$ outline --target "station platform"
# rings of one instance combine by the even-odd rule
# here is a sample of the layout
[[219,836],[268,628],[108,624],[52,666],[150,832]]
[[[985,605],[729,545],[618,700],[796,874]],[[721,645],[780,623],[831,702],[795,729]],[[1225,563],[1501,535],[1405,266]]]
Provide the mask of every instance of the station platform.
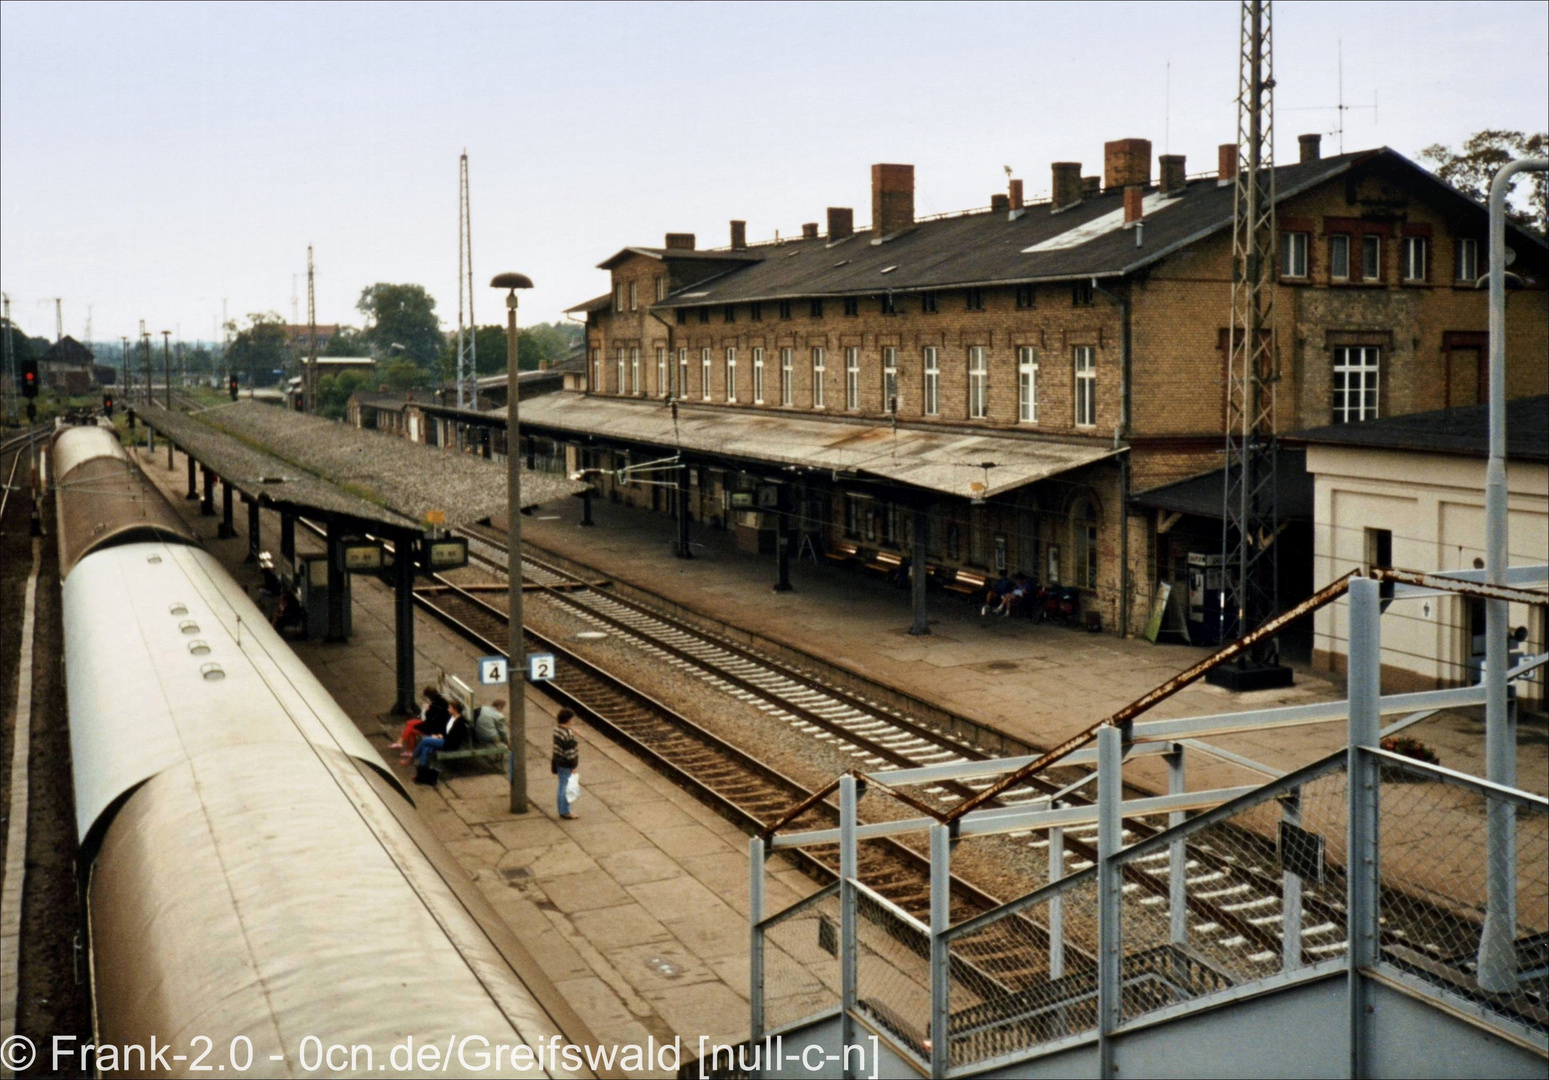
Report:
[[[929,595],[931,635],[912,637],[910,595],[874,574],[808,557],[791,561],[792,592],[775,592],[776,558],[740,551],[731,532],[692,522],[692,559],[679,559],[672,550],[677,524],[666,514],[593,498],[593,527],[581,527],[582,500],[568,497],[523,516],[523,540],[670,601],[680,607],[820,659],[1041,747],[1052,746],[1124,706],[1214,651],[1196,646],[1151,642],[1016,618],[980,617],[980,603],[935,590]],[[1200,680],[1150,710],[1147,719],[1193,716],[1337,700],[1344,696],[1343,680],[1294,663],[1295,683],[1283,689],[1236,694]],[[1323,724],[1213,737],[1213,744],[1281,771],[1290,771],[1345,745],[1344,725]],[[1445,766],[1483,775],[1483,710],[1439,713],[1406,731],[1434,748]],[[1525,717],[1519,736],[1519,783],[1534,791],[1549,788],[1549,737]],[[1224,761],[1191,765],[1190,788],[1259,782],[1264,777]],[[1165,771],[1159,760],[1134,762],[1125,778],[1165,792]]]
[[[348,643],[292,642],[293,648],[411,790],[419,810],[583,1020],[605,1045],[641,1044],[681,1037],[684,1062],[698,1055],[700,1037],[727,1044],[746,1037],[748,1011],[747,840],[739,829],[602,736],[580,729],[583,798],[574,806],[579,820],[559,820],[548,762],[555,705],[534,689],[527,696],[527,776],[532,809],[524,816],[509,813],[506,775],[478,762],[452,763],[435,789],[411,784],[412,770],[389,748],[402,721],[388,715],[394,703],[394,610],[392,589],[364,575],[353,582],[353,636]],[[183,500],[183,455],[170,471],[160,450],[133,454],[239,583],[256,587],[260,574],[247,557],[246,514],[236,516],[236,537],[218,537],[219,517],[200,517],[198,502]],[[424,614],[416,614],[416,686],[434,683],[439,669],[469,677],[477,655],[470,645]],[[771,864],[770,903],[789,904],[818,888],[808,877],[781,859]],[[322,541],[298,529],[298,551],[322,550]],[[278,514],[262,513],[263,537],[278,537]]]

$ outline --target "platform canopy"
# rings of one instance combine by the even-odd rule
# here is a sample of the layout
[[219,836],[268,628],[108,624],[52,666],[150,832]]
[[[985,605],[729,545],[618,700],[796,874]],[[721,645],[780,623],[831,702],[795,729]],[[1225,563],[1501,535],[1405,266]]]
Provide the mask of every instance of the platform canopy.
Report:
[[570,434],[711,453],[750,462],[802,467],[910,485],[944,495],[988,498],[1124,452],[1094,440],[1067,441],[1009,433],[984,434],[897,427],[873,419],[815,418],[744,409],[703,408],[680,402],[676,424],[665,402],[605,398],[560,391],[522,404],[522,422]]
[[[138,403],[131,406],[132,413],[248,498],[265,505],[307,515],[329,515],[350,520],[363,527],[419,531],[418,523],[287,461],[207,425],[193,417],[152,404]],[[253,408],[279,413],[275,406],[253,404]]]
[[[443,512],[446,526],[464,524],[507,514],[506,465],[469,454],[421,445],[402,438],[252,402],[243,401],[203,411],[195,422],[235,437],[316,476],[325,477],[419,522],[431,511]],[[587,486],[564,477],[522,469],[523,509],[582,491]]]

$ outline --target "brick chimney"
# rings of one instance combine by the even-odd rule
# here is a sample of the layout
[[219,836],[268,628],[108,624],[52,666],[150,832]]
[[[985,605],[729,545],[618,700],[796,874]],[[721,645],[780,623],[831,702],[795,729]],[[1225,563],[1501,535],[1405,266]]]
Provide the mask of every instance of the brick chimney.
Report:
[[1100,195],[1102,190],[1101,183],[1102,178],[1099,176],[1085,176],[1081,178],[1083,198],[1092,198]]
[[853,208],[829,207],[827,211],[827,217],[828,235],[830,242],[846,238],[853,235]]
[[1051,167],[1052,173],[1052,209],[1056,212],[1079,203],[1082,199],[1081,162],[1054,162]]
[[817,239],[819,233],[819,228],[818,223],[804,223],[802,226],[802,239],[807,240]]
[[667,233],[665,237],[665,248],[669,250],[694,250],[696,246],[695,234],[683,233]]
[[1186,188],[1185,155],[1164,154],[1158,157],[1161,193],[1170,196],[1183,194]]
[[1123,191],[1124,222],[1125,226],[1132,226],[1143,218],[1143,199],[1144,189],[1138,184],[1133,184],[1125,187]]
[[1234,181],[1237,173],[1238,161],[1238,149],[1236,143],[1232,144],[1220,144],[1218,148],[1218,186]]
[[907,164],[873,164],[872,169],[872,225],[876,240],[909,227],[914,224],[914,166]]
[[1315,163],[1321,159],[1321,135],[1314,133],[1298,135],[1300,153],[1299,160],[1301,164]]
[[1024,187],[1022,179],[1011,179],[1008,184],[1009,209],[1018,210],[1024,208]]
[[743,250],[747,249],[746,232],[746,222],[741,220],[730,220],[730,247],[734,250]]
[[991,211],[1001,213],[1008,212],[1010,208],[1010,199],[1008,194],[1002,193],[994,193],[991,197]]
[[1104,188],[1110,191],[1135,185],[1149,186],[1151,179],[1151,144],[1149,140],[1140,138],[1127,138],[1104,143]]

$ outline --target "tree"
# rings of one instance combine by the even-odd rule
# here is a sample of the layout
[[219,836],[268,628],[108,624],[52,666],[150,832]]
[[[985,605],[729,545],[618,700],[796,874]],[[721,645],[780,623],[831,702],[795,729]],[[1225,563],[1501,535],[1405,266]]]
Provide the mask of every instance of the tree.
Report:
[[430,367],[443,351],[444,342],[439,319],[435,314],[435,301],[421,285],[377,283],[362,290],[357,307],[366,317],[368,324],[362,335],[379,359],[389,359],[400,355],[423,367]]
[[227,327],[234,334],[226,354],[228,369],[239,374],[250,373],[254,385],[268,381],[274,372],[283,370],[288,354],[284,321],[276,312],[249,314],[247,327],[239,330],[234,319]]
[[319,414],[329,418],[340,419],[346,414],[348,398],[366,384],[366,377],[361,373],[349,369],[336,375],[326,374],[319,378],[318,397]]
[[[1490,184],[1498,170],[1507,162],[1523,157],[1542,157],[1549,142],[1549,135],[1542,133],[1527,135],[1519,131],[1483,130],[1472,135],[1457,153],[1439,143],[1421,150],[1421,159],[1436,162],[1436,172],[1440,179],[1480,202],[1487,202]],[[1527,195],[1518,194],[1515,200],[1508,200],[1507,212],[1509,220],[1521,227],[1543,234],[1549,230],[1549,180],[1544,172],[1530,173],[1517,187],[1519,194],[1525,186]]]
[[349,326],[341,326],[329,340],[321,355],[332,357],[358,357],[371,355],[371,345],[364,332],[357,328]]
[[430,386],[430,378],[426,369],[410,360],[389,360],[379,367],[382,382],[390,391],[401,392]]

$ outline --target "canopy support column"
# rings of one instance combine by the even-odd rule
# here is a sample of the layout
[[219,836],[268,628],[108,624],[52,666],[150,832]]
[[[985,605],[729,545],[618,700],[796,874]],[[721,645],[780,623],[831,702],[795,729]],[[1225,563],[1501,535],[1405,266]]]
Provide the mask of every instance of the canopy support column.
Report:
[[415,571],[412,554],[416,538],[415,532],[403,531],[396,538],[393,570],[395,603],[396,700],[393,713],[403,716],[416,715],[413,584]]

